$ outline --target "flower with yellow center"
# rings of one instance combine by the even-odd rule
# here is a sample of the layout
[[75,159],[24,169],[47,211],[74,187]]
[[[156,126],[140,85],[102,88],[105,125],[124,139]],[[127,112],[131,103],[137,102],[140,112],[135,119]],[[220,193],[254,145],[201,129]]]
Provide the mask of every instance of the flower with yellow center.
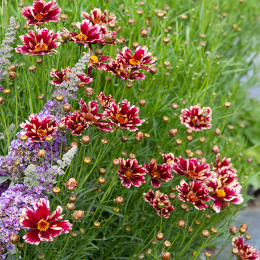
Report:
[[136,66],[134,65],[140,64],[140,61],[134,58],[134,57],[131,59],[129,59],[129,62],[130,64]]
[[128,121],[127,115],[123,115],[120,113],[119,112],[116,116],[116,120],[121,124],[125,124],[129,122]]
[[98,18],[95,18],[93,21],[94,24],[98,24],[102,21],[101,20],[98,16]]
[[86,41],[88,37],[84,34],[79,34],[75,37],[79,40],[82,41]]
[[124,172],[125,177],[128,179],[130,179],[132,176],[132,171],[128,169]]
[[46,136],[45,135],[45,130],[43,129],[39,129],[38,131],[37,129],[37,134],[42,137]]
[[37,224],[37,229],[40,231],[47,231],[49,227],[49,223],[45,220],[44,219],[40,220]]
[[225,191],[220,189],[221,190],[216,191],[216,195],[220,198],[224,198],[226,195]]
[[154,170],[151,172],[151,176],[156,179],[159,179],[160,177],[160,172],[156,170]]
[[38,43],[35,47],[35,51],[37,52],[46,51],[48,50],[48,46],[45,44],[41,42],[42,43]]
[[96,56],[91,56],[90,58],[90,62],[93,63],[98,63],[98,57]]
[[34,17],[35,19],[39,21],[45,20],[44,19],[44,15],[43,15],[40,13],[39,13],[35,16]]

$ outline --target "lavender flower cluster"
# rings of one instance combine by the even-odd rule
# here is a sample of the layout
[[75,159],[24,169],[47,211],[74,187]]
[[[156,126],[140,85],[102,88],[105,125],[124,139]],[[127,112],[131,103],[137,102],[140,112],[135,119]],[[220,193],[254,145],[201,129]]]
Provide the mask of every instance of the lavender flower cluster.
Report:
[[19,219],[22,213],[23,208],[31,207],[41,198],[47,199],[47,196],[42,193],[46,190],[42,186],[38,186],[31,190],[26,186],[21,184],[17,184],[9,188],[1,195],[0,204],[0,231],[1,237],[0,241],[4,244],[7,250],[11,250],[14,246],[9,242],[9,238],[11,234],[18,234],[21,229],[19,222]]

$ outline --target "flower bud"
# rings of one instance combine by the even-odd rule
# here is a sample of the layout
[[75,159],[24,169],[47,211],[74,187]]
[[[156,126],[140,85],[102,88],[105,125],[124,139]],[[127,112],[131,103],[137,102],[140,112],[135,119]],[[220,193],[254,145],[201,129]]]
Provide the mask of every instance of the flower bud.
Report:
[[117,196],[115,200],[116,204],[121,205],[123,204],[124,200],[122,196],[118,196],[118,198]]
[[171,137],[175,137],[177,135],[178,131],[177,129],[171,129],[169,130],[169,134]]
[[236,235],[238,232],[236,227],[235,226],[231,226],[229,230],[229,233],[232,235]]
[[63,111],[67,113],[68,113],[72,110],[72,106],[68,103],[65,103],[63,106]]
[[86,135],[82,137],[81,140],[82,144],[86,145],[90,143],[90,137],[87,135]]
[[45,142],[46,141],[50,143],[53,141],[53,136],[48,136],[45,138]]
[[71,211],[75,209],[75,204],[73,203],[67,203],[66,207],[68,211]]
[[120,166],[120,162],[119,159],[114,159],[112,162],[113,166],[118,167]]
[[121,138],[122,142],[126,143],[128,141],[128,137],[126,136],[122,136]]
[[85,164],[90,164],[91,163],[91,159],[89,157],[85,157],[84,160],[83,160]]
[[167,240],[165,241],[164,242],[164,246],[166,247],[170,247],[171,246],[171,242]]
[[76,142],[71,142],[70,144],[70,148],[72,148],[76,146],[77,147],[78,147],[78,143]]
[[211,258],[212,257],[212,253],[208,251],[207,252],[206,250],[205,255],[207,258]]
[[97,221],[96,220],[93,224],[94,227],[100,227],[101,225],[101,223]]
[[94,94],[94,90],[92,88],[88,87],[87,87],[85,91],[85,94],[89,97],[93,96]]
[[100,168],[99,171],[100,174],[103,175],[107,172],[106,171],[104,168]]
[[4,101],[5,101],[3,97],[0,97],[0,105],[4,103]]
[[139,142],[142,141],[142,140],[144,136],[144,135],[141,131],[137,131],[134,138],[135,138],[135,140]]
[[34,65],[33,65],[29,67],[29,72],[35,73],[34,72],[36,71],[37,67]]
[[9,238],[9,239],[12,244],[16,244],[20,241],[20,237],[16,234],[11,234]]
[[18,250],[19,249],[23,249],[25,245],[24,243],[19,242],[17,245]]
[[45,257],[44,253],[40,253],[39,255],[38,253],[38,259],[44,259]]
[[24,142],[28,140],[28,137],[25,135],[21,135],[20,138],[20,140]]
[[78,221],[79,220],[83,219],[84,215],[84,211],[80,210],[78,210],[74,212],[72,216],[74,220]]
[[11,91],[10,89],[4,89],[3,93],[4,91],[4,94],[8,95],[12,92]]
[[237,255],[239,253],[239,249],[237,248],[233,248],[232,250],[232,254]]
[[162,240],[164,237],[164,233],[160,232],[159,231],[156,235],[156,237],[158,240]]
[[8,68],[8,72],[15,72],[17,68],[17,66],[15,65],[9,65]]
[[161,259],[166,260],[172,259],[171,258],[171,253],[169,252],[163,252],[161,255]]
[[139,48],[139,43],[138,42],[134,42],[133,44],[132,42],[132,46],[135,50],[138,46]]
[[77,188],[77,182],[75,178],[71,178],[67,181],[66,185],[66,189],[69,191],[71,191],[75,190],[76,186]]
[[47,152],[44,150],[40,150],[37,155],[39,159],[45,159],[47,156]]
[[73,203],[76,201],[76,196],[75,195],[72,195],[69,197],[69,201]]
[[64,122],[60,122],[59,124],[58,122],[58,129],[59,131],[64,132],[66,129],[66,124]]
[[55,194],[59,194],[61,190],[59,187],[53,187],[53,193]]
[[12,80],[16,79],[17,77],[17,76],[16,72],[12,71],[11,70],[8,74],[9,79]]
[[149,71],[150,71],[151,74],[156,74],[157,72],[157,68],[154,66],[152,66]]
[[104,177],[99,177],[98,179],[98,183],[101,184],[105,184],[106,181]]
[[43,61],[42,58],[37,58],[36,63],[40,65],[40,63],[41,65]]
[[145,106],[146,104],[146,100],[144,99],[140,99],[138,102],[140,106]]
[[185,228],[186,224],[187,223],[183,220],[179,220],[177,224],[178,227],[181,228]]
[[207,238],[211,235],[210,234],[208,230],[203,230],[201,234],[203,236],[201,237]]
[[108,143],[108,139],[106,138],[102,138],[101,141],[103,144],[107,144]]
[[60,17],[61,21],[65,22],[66,21],[68,20],[68,15],[64,14],[61,14]]

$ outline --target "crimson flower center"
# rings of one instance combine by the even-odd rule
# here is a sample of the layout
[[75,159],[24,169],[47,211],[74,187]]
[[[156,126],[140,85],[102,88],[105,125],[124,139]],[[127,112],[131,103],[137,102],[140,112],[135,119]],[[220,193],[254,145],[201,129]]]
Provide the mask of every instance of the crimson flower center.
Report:
[[48,46],[46,44],[42,43],[38,43],[35,47],[35,51],[37,52],[46,51],[48,50]]
[[123,115],[119,113],[116,115],[116,119],[120,124],[124,124],[128,123],[129,119],[128,121],[127,115]]
[[195,202],[199,200],[195,193],[191,193],[187,195],[188,199],[193,202]]
[[79,34],[75,37],[79,39],[78,40],[82,41],[86,41],[88,37],[84,34]]
[[90,58],[90,62],[93,63],[98,63],[98,57],[96,56],[91,56]]
[[44,15],[43,15],[40,13],[38,13],[34,18],[39,21],[45,20],[44,19]]
[[47,221],[43,220],[42,220],[38,222],[37,225],[37,229],[40,231],[47,231],[49,227],[49,223]]
[[37,129],[37,134],[42,137],[46,136],[44,135],[46,134],[44,129],[39,129],[38,131]]
[[129,62],[131,65],[135,65],[140,64],[140,61],[134,58],[130,59],[129,58]]
[[128,179],[130,179],[133,175],[131,170],[127,169],[124,173],[125,177]]
[[224,190],[218,190],[216,193],[216,194],[219,198],[223,198],[227,195],[226,194]]
[[154,170],[151,172],[151,176],[156,179],[159,179],[160,177],[160,172],[156,170]]

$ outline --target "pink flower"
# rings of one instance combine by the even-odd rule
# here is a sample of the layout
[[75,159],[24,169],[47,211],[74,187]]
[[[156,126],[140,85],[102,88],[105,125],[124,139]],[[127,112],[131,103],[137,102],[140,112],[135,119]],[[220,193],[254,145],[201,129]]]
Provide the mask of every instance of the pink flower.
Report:
[[158,190],[154,193],[154,191],[150,189],[148,192],[149,193],[144,193],[143,196],[144,200],[150,204],[156,211],[159,217],[160,216],[162,215],[165,218],[169,218],[170,214],[170,213],[174,211],[174,207],[171,204],[168,196],[162,193]]
[[155,61],[155,59],[150,58],[152,53],[148,52],[148,47],[146,46],[139,46],[135,51],[133,55],[131,51],[128,47],[124,47],[122,51],[122,52],[118,49],[117,48],[118,53],[116,58],[122,59],[125,61],[126,65],[131,67],[132,68],[142,69],[146,69],[148,72],[151,66]]
[[51,1],[47,3],[42,0],[38,0],[33,2],[33,6],[28,7],[24,7],[21,12],[23,16],[27,19],[27,23],[28,25],[32,25],[37,24],[37,25],[55,21],[59,21],[61,19],[57,16],[61,13],[61,8],[54,8],[57,6],[57,2],[54,0],[52,3]]
[[212,177],[214,173],[210,172],[210,165],[206,163],[204,164],[199,163],[196,158],[190,159],[184,159],[180,156],[178,162],[174,162],[172,166],[173,170],[178,174],[187,176],[190,179],[194,181],[198,180],[203,182],[204,181],[208,178]]
[[109,56],[102,56],[98,57],[93,54],[90,58],[89,65],[89,72],[91,68],[95,68],[99,70],[105,70],[106,66],[106,63],[104,63],[108,61],[112,58]]
[[[61,72],[57,71],[56,69],[52,68],[50,75],[51,77],[55,79],[56,80],[52,80],[51,79],[50,84],[57,86],[60,86],[64,81],[68,81],[71,79],[66,75],[73,73],[69,67],[67,67],[64,69],[61,68]],[[81,83],[82,84],[90,84],[93,80],[94,79],[85,75],[87,74],[78,74],[75,76],[77,76]]]
[[147,173],[151,178],[151,185],[155,188],[157,188],[161,186],[161,182],[159,181],[163,181],[167,182],[174,178],[174,177],[171,173],[171,168],[168,164],[158,165],[155,159],[152,159],[149,164],[149,165],[146,163],[144,163],[144,167],[145,167]]
[[104,45],[113,45],[117,43],[116,40],[117,33],[114,31],[109,31],[106,24],[102,24],[101,26],[102,38],[102,42],[99,44]]
[[111,94],[110,94],[106,96],[102,93],[104,92],[100,92],[100,93],[101,94],[97,95],[97,99],[98,99],[100,104],[103,110],[104,109],[109,108],[111,106],[112,102],[116,102],[116,101],[112,96]]
[[89,14],[86,12],[82,12],[82,17],[90,21],[93,25],[97,24],[101,25],[102,24],[106,24],[112,22],[117,18],[115,17],[108,18],[107,11],[108,10],[104,10],[103,14],[100,8],[95,8],[89,12],[91,13]]
[[179,159],[173,156],[175,155],[173,153],[169,153],[167,154],[162,154],[163,162],[168,165],[172,168],[173,168],[173,164],[176,163],[178,163]]
[[118,172],[119,178],[122,179],[121,184],[129,189],[131,185],[138,187],[143,183],[145,183],[145,180],[143,174],[144,176],[146,172],[142,165],[138,165],[138,161],[135,159],[130,159],[124,160],[126,159],[119,158],[120,162],[120,166]]
[[129,77],[129,81],[139,80],[141,81],[145,79],[147,77],[142,73],[137,71],[133,71],[133,73],[132,71]]
[[57,130],[57,123],[54,119],[53,121],[53,116],[50,116],[44,117],[40,119],[37,114],[33,114],[29,116],[29,121],[26,120],[26,122],[21,124],[20,127],[26,130],[26,131],[25,135],[33,141],[38,142],[43,142],[47,136],[54,136]]
[[227,202],[231,202],[235,204],[241,204],[244,200],[241,194],[239,193],[241,189],[241,185],[234,187],[222,184],[220,179],[213,179],[207,181],[208,190],[210,191],[210,196],[214,201],[213,209],[218,213],[220,212],[221,208],[227,204]]
[[213,170],[217,172],[221,171],[224,168],[228,170],[233,173],[236,173],[237,171],[233,166],[232,168],[231,158],[228,158],[224,157],[221,161],[220,158],[220,154],[217,154],[215,164],[213,166]]
[[208,195],[208,189],[204,187],[200,181],[194,181],[190,183],[190,185],[187,184],[184,179],[180,182],[180,186],[176,186],[176,189],[180,192],[178,196],[178,199],[184,202],[187,202],[193,204],[196,209],[201,210],[205,210],[208,206],[203,202],[207,202],[211,199]]
[[83,20],[82,23],[77,22],[77,27],[80,31],[80,33],[73,32],[69,32],[66,28],[62,28],[62,32],[66,32],[70,33],[71,38],[70,41],[72,41],[81,45],[85,45],[84,46],[85,49],[88,44],[94,44],[102,42],[102,37],[101,28],[99,25],[95,25],[93,26],[89,20]]
[[83,131],[89,127],[89,123],[87,122],[82,114],[77,113],[73,113],[70,115],[66,115],[66,117],[62,118],[62,120],[66,125],[72,132],[71,133],[72,135],[81,136],[82,132]]
[[116,105],[113,101],[110,106],[110,107],[106,108],[105,112],[104,110],[104,115],[111,119],[111,123],[123,129],[126,129],[130,131],[135,131],[139,129],[134,126],[140,126],[145,120],[139,118],[139,113],[140,107],[130,106],[130,101],[129,103],[126,99]]
[[238,237],[234,237],[232,241],[233,246],[239,250],[239,253],[236,255],[238,259],[245,260],[259,260],[259,254],[257,250],[249,245],[248,244],[244,245],[244,241],[243,237],[239,236]]
[[185,125],[189,128],[195,131],[201,131],[204,129],[210,129],[212,125],[211,126],[212,115],[211,117],[212,112],[210,107],[203,107],[202,109],[198,106],[192,106],[191,105],[190,110],[186,109],[182,109],[182,115],[180,115],[180,117],[181,123]]
[[50,207],[49,202],[42,198],[34,205],[34,210],[27,208],[28,209],[23,209],[20,221],[20,223],[23,228],[28,228],[33,230],[22,237],[26,243],[38,245],[42,241],[53,241],[53,237],[55,237],[63,233],[68,233],[72,228],[72,224],[70,224],[68,220],[61,221],[62,217],[60,215],[62,211],[62,206],[58,206],[54,212],[50,216]]
[[82,114],[82,115],[85,119],[88,122],[92,125],[98,126],[101,130],[109,132],[113,132],[113,130],[110,123],[106,121],[107,119],[102,113],[98,113],[98,106],[97,101],[90,101],[87,106],[83,99],[81,99],[79,103],[81,107],[80,107]]
[[55,48],[61,44],[60,42],[57,42],[59,35],[58,33],[54,34],[52,29],[50,32],[47,28],[39,29],[36,25],[35,28],[35,32],[31,30],[26,35],[22,35],[19,37],[23,44],[26,44],[24,45],[18,45],[15,50],[18,54],[19,53],[32,56],[37,55],[39,56],[44,55],[53,54],[57,52],[57,51],[53,49]]

